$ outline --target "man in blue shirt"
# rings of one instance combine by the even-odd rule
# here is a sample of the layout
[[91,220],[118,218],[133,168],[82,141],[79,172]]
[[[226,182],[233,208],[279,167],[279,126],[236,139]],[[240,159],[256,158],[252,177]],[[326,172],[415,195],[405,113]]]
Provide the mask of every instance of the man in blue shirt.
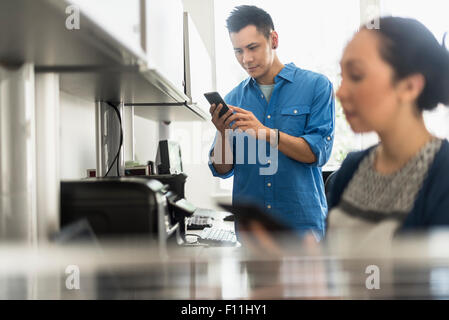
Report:
[[[333,145],[335,117],[334,112],[334,100],[332,84],[325,76],[296,67],[293,63],[283,65],[276,54],[278,38],[270,15],[263,10],[253,6],[240,6],[235,8],[227,20],[227,26],[234,49],[237,60],[250,76],[226,95],[225,100],[230,109],[224,116],[218,117],[222,106],[211,105],[212,121],[218,130],[210,152],[209,166],[214,176],[225,178],[234,176],[233,195],[233,203],[241,201],[249,201],[259,205],[300,232],[313,230],[318,237],[324,236],[327,207],[321,168],[329,159]],[[271,157],[267,160],[266,154],[269,149]],[[245,139],[241,139],[241,135],[246,135]]]

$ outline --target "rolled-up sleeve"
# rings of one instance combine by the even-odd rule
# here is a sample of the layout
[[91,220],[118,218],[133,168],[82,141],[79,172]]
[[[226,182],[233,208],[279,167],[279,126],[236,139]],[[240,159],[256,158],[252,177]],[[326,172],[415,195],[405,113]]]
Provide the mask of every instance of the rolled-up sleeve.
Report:
[[209,159],[208,164],[213,176],[225,179],[230,177],[234,175],[234,167],[232,167],[232,169],[224,174],[219,174],[213,165],[212,160],[212,153],[214,149],[218,135],[218,131],[215,136],[214,140],[211,147],[209,151]]
[[329,159],[331,154],[334,138],[335,116],[335,103],[332,84],[326,77],[319,77],[315,84],[314,97],[311,108],[311,110],[304,133],[301,137],[308,143],[317,160],[310,165],[319,166],[323,166]]

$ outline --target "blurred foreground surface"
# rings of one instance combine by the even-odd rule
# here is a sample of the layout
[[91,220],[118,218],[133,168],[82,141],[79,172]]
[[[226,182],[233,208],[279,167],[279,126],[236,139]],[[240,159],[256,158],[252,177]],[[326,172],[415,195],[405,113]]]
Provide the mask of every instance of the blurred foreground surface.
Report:
[[362,229],[356,236],[353,231],[340,230],[320,244],[296,239],[285,239],[281,241],[280,250],[269,248],[252,249],[244,245],[237,247],[183,247],[175,246],[162,249],[155,244],[143,240],[96,242],[80,244],[50,244],[32,248],[10,243],[0,244],[0,299],[449,299],[449,230],[443,230],[397,239],[390,245],[381,241],[376,245],[364,246]]

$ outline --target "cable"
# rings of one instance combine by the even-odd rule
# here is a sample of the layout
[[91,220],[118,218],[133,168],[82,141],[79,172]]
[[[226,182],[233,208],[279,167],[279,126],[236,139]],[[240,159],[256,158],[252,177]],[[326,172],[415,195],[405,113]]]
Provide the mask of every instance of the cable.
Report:
[[108,175],[114,164],[117,160],[117,176],[120,176],[118,160],[118,158],[120,154],[123,143],[123,131],[121,118],[120,113],[117,107],[110,103],[111,102],[106,102],[107,105],[113,108],[116,113],[117,117],[119,121],[120,127],[120,142],[119,147],[117,153],[112,162],[107,172],[104,176],[105,177]]

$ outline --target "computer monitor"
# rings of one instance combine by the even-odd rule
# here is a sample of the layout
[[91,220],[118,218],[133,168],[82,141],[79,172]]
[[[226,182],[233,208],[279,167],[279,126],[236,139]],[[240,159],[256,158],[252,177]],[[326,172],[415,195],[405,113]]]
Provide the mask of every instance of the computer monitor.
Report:
[[182,162],[181,151],[180,147],[178,143],[174,141],[164,140],[160,140],[158,148],[156,158],[156,162],[157,166],[158,174],[178,174],[183,172]]

